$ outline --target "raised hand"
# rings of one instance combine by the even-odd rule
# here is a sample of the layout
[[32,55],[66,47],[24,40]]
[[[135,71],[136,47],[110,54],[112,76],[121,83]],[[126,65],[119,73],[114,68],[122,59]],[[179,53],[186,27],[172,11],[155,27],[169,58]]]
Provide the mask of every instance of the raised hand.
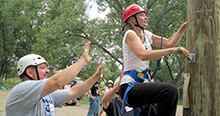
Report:
[[91,42],[89,40],[84,46],[84,51],[83,56],[82,56],[86,63],[89,63],[91,60],[92,59],[89,55],[89,49]]
[[101,77],[102,71],[102,64],[103,58],[101,57],[98,68],[97,69],[94,75],[96,78],[97,76],[97,79]]

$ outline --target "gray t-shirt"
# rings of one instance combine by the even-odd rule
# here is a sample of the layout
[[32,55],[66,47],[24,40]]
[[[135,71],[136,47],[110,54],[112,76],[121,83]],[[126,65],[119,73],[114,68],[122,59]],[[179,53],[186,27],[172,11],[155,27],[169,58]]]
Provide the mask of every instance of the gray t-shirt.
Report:
[[27,81],[21,83],[13,87],[8,96],[6,103],[6,116],[54,116],[56,115],[55,111],[55,107],[62,107],[62,106],[65,102],[67,99],[69,94],[69,90],[58,90],[46,96],[41,99],[40,98],[41,93],[47,80],[48,79],[43,79],[45,80],[38,80],[40,81],[35,80]]

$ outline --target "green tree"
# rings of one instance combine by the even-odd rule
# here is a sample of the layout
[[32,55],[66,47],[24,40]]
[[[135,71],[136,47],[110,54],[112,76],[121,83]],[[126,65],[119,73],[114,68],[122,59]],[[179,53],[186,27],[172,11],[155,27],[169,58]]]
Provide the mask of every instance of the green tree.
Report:
[[16,45],[15,38],[13,35],[13,27],[12,23],[13,23],[12,17],[11,6],[11,2],[9,1],[1,1],[0,8],[0,31],[0,42],[1,40],[0,48],[1,46],[0,53],[0,77],[1,79],[5,77],[6,81],[8,77],[9,76],[11,75],[7,75],[11,72],[15,72],[13,68],[10,68],[14,65],[13,61],[14,55],[13,56],[14,49],[15,43]]
[[[1,76],[5,70],[9,70],[5,74],[15,75],[15,71],[13,72],[16,68],[15,64],[18,59],[24,55],[30,53],[34,53],[39,54],[46,58],[49,63],[49,67],[51,71],[50,75],[54,74],[57,71],[67,67],[76,61],[81,57],[83,50],[83,46],[85,42],[90,41],[92,42],[91,49],[91,55],[93,58],[92,62],[85,66],[79,75],[79,76],[85,79],[95,72],[100,56],[105,58],[103,71],[108,79],[115,77],[114,78],[120,75],[120,71],[117,67],[116,62],[122,65],[122,47],[121,42],[124,32],[120,30],[123,28],[122,17],[123,10],[130,4],[137,3],[144,7],[148,12],[147,16],[150,17],[149,22],[150,26],[147,29],[158,35],[161,35],[161,26],[163,2],[158,0],[152,1],[114,1],[96,0],[96,2],[99,6],[99,11],[104,11],[107,7],[110,8],[110,13],[107,14],[107,18],[103,20],[99,19],[88,20],[88,17],[85,13],[87,6],[84,1],[54,0],[49,1],[47,0],[18,0],[20,1],[12,0],[11,2],[3,1],[1,5],[1,31],[1,39],[2,43],[0,47],[4,48],[3,39],[5,42],[6,49],[0,51],[0,56],[6,56],[10,64],[6,64],[12,68],[1,68]],[[167,37],[171,36],[180,26],[185,21],[186,15],[185,11],[186,9],[186,1],[182,0],[167,0],[166,8],[165,27],[165,31],[164,36]],[[168,55],[167,58],[168,58],[167,62],[163,61],[162,62],[163,67],[170,65],[170,69],[171,73],[167,73],[167,77],[174,76],[175,73],[181,72],[180,67],[184,66],[183,59],[178,57],[177,55]],[[167,68],[163,68],[156,76],[160,76],[161,81],[165,81],[170,82],[174,81],[176,77],[170,79],[166,78],[162,78],[160,72],[170,72],[168,71],[162,71]],[[185,40],[183,38],[179,46],[185,46]],[[7,59],[3,57],[1,58],[1,66],[6,66],[5,65],[2,59]],[[152,69],[154,68],[155,60],[152,63]]]

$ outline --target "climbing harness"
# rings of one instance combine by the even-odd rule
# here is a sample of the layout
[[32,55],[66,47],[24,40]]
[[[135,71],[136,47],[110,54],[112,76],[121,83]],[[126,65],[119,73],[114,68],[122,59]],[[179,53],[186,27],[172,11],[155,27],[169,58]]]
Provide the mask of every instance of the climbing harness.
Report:
[[[121,110],[121,114],[123,114],[124,106],[124,104],[127,104],[129,107],[128,100],[128,93],[134,85],[138,83],[142,83],[146,80],[151,81],[151,78],[149,74],[150,72],[150,68],[145,69],[144,71],[140,72],[134,71],[136,70],[128,71],[124,72],[124,75],[129,75],[137,82],[130,82],[129,81],[128,86],[125,92],[123,99]],[[139,116],[140,113],[142,109],[146,109],[145,108],[150,105],[149,112],[148,116],[150,116],[151,108],[152,107],[151,104],[149,104],[136,108],[135,112],[135,116]]]

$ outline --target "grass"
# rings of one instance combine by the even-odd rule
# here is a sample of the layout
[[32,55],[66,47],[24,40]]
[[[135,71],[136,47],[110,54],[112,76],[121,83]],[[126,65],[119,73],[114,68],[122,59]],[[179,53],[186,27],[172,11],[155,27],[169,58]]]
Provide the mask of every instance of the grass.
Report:
[[4,87],[8,89],[12,89],[15,85],[20,83],[22,81],[11,79],[6,80],[8,81],[4,80],[1,79],[0,82],[0,87]]
[[81,103],[85,103],[85,104],[89,103],[89,95],[86,95],[82,96],[82,98],[78,101]]
[[178,100],[178,105],[183,105],[183,100],[178,99],[180,100]]

